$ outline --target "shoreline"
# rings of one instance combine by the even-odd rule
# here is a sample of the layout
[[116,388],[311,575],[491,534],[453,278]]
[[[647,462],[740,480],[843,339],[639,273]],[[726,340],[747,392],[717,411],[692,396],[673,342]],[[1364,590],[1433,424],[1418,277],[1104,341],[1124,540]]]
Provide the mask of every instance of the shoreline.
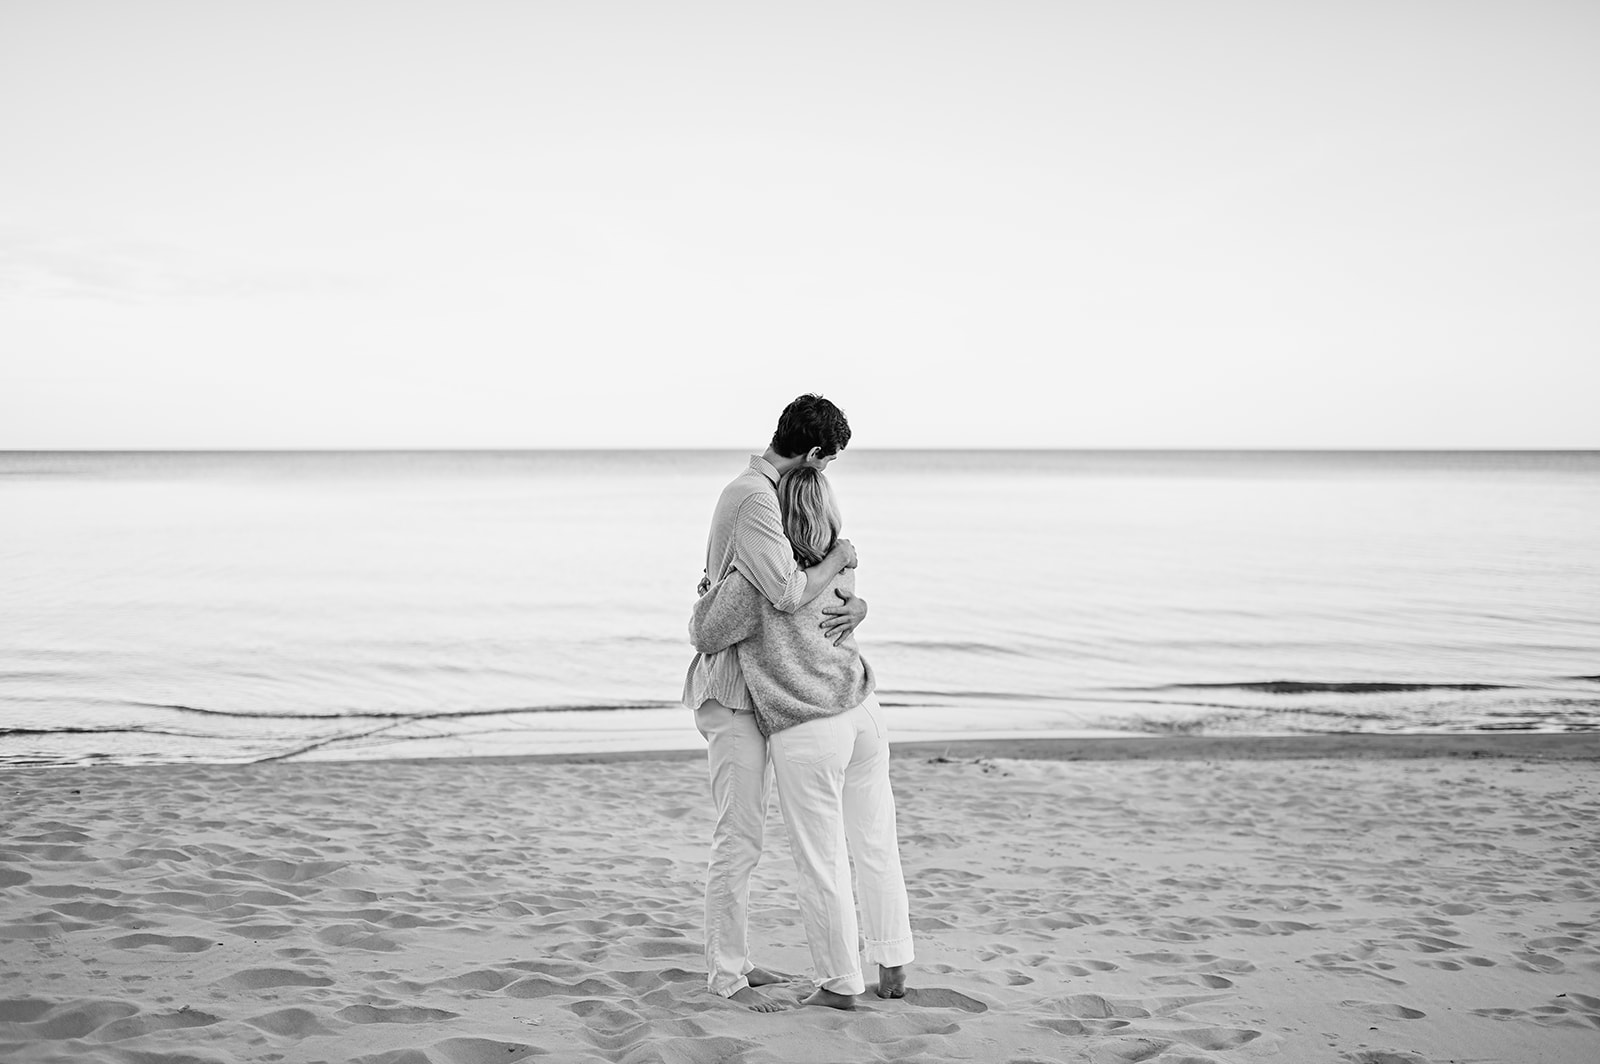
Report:
[[1600,733],[1482,733],[1414,734],[1334,733],[1317,735],[1175,736],[1016,739],[999,741],[969,740],[957,743],[917,742],[898,744],[893,748],[900,757],[938,756],[946,746],[959,756],[1054,761],[1249,760],[1470,758],[1543,758],[1565,760],[1600,760]]
[[[1600,732],[1552,733],[1330,733],[1310,735],[1157,735],[1080,737],[1048,736],[894,741],[891,736],[891,757],[913,759],[1127,762],[1165,761],[1396,760],[1442,758],[1600,761]],[[674,749],[561,751],[556,753],[393,758],[276,758],[253,761],[182,761],[138,764],[120,763],[78,764],[0,763],[0,776],[23,771],[63,772],[120,769],[156,770],[189,767],[253,767],[283,765],[570,764],[702,761],[704,747]]]
[[[1580,761],[1600,760],[1600,733],[1476,733],[1422,734],[1336,733],[1312,735],[1026,737],[896,741],[891,735],[891,756],[896,759],[1064,761],[1193,761],[1226,760],[1259,761],[1341,759],[1516,758]],[[491,755],[486,757],[393,759],[390,763],[507,763],[606,764],[648,761],[678,762],[704,759],[703,749],[573,751],[550,754]]]
[[[909,759],[1075,761],[1315,760],[1321,759],[1522,758],[1561,760],[1600,760],[1600,733],[1473,734],[1401,734],[1339,733],[1320,735],[1049,737],[896,741],[891,737],[891,757]],[[605,763],[652,760],[679,761],[703,758],[701,750],[670,750],[662,751],[604,751],[446,760],[544,761],[563,763]]]

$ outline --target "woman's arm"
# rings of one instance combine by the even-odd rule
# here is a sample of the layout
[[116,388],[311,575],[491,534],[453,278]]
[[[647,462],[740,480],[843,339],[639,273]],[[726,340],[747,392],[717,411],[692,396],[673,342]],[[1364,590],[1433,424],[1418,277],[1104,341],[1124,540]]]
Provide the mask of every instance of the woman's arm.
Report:
[[737,512],[734,539],[734,563],[773,606],[782,612],[792,613],[817,597],[840,572],[857,564],[855,549],[848,540],[840,540],[823,560],[808,569],[798,568],[791,545],[783,530],[780,507],[774,494],[762,492],[745,499]]
[[749,636],[753,632],[765,599],[750,580],[737,570],[733,570],[722,580],[713,585],[696,603],[690,619],[689,634],[696,651],[705,654],[717,653]]

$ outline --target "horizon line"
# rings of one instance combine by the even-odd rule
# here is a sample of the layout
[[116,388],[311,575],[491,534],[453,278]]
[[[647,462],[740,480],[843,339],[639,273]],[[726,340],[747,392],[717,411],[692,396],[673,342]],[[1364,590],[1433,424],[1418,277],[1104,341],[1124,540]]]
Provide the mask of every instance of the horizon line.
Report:
[[[1400,446],[995,446],[912,445],[908,446],[858,446],[851,453],[935,452],[1153,454],[1191,453],[1196,454],[1587,454],[1600,453],[1599,444],[1587,447],[1509,446],[1492,447]],[[381,446],[347,447],[302,446],[260,447],[174,447],[0,448],[0,454],[31,455],[51,454],[76,455],[105,454],[313,454],[586,453],[750,453],[749,446],[723,445],[719,446],[598,446],[570,447],[512,446]]]

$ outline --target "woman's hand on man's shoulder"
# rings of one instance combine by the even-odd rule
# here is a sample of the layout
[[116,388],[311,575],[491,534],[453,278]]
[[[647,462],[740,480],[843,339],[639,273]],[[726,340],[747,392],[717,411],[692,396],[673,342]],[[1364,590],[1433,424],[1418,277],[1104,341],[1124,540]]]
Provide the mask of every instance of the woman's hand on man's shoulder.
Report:
[[843,556],[843,563],[842,568],[847,569],[857,567],[858,561],[857,553],[851,541],[845,538],[839,538],[835,543],[832,552],[840,552]]

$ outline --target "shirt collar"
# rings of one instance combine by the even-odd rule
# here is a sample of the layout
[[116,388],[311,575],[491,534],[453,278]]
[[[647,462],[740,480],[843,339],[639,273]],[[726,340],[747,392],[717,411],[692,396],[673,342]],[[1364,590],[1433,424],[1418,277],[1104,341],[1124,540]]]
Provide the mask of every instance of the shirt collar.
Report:
[[775,467],[760,455],[751,455],[750,469],[761,473],[776,486],[779,479],[779,474]]

